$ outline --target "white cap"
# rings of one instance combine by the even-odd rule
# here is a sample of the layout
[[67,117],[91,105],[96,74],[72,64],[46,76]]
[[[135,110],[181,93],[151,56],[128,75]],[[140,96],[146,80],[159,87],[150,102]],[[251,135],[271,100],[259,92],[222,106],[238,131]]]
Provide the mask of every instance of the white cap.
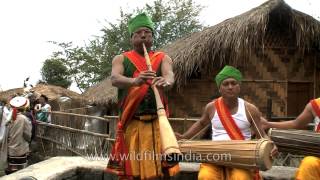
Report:
[[16,108],[27,107],[29,106],[29,100],[27,98],[19,96],[12,98],[9,103],[10,103],[11,106]]

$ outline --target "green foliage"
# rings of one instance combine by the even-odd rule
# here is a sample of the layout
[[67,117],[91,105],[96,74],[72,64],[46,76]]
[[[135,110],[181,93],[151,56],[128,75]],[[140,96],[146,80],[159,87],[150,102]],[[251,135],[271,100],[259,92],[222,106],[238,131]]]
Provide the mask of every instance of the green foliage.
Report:
[[42,82],[49,84],[59,86],[66,88],[67,88],[71,85],[72,81],[71,81],[69,76],[68,69],[61,61],[61,59],[57,58],[50,58],[52,59],[47,59],[44,63],[42,69],[41,68]]
[[130,38],[127,27],[128,20],[135,15],[141,12],[145,12],[152,17],[155,24],[154,43],[153,49],[158,49],[167,44],[190,33],[201,30],[203,26],[197,19],[202,9],[202,7],[194,3],[193,0],[157,0],[150,4],[146,4],[144,8],[134,10],[131,12],[125,13],[120,8],[120,17],[116,23],[107,22],[107,26],[101,30],[104,35],[95,37],[95,39],[90,41],[85,47],[73,47],[72,43],[53,43],[61,47],[63,51],[54,52],[52,57],[60,60],[69,70],[70,74],[80,90],[84,90],[102,80],[106,77],[110,75],[112,62],[114,56],[123,52],[131,49]]
[[202,9],[201,5],[197,5],[191,0],[174,0],[168,1],[158,0],[153,2],[153,6],[147,4],[146,7],[138,11],[143,11],[148,13],[152,18],[155,23],[154,48],[157,49],[186,35],[200,30],[203,28],[203,25],[199,23],[198,17]]

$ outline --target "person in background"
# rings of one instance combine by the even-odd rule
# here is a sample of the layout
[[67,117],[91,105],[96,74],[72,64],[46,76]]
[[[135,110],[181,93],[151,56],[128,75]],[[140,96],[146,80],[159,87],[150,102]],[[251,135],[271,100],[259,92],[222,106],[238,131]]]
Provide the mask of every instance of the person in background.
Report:
[[31,139],[31,131],[32,127],[31,123],[27,117],[23,113],[29,106],[29,100],[24,97],[18,96],[10,100],[10,105],[12,109],[12,115],[10,120],[7,124],[7,135],[6,133],[7,139],[8,161],[8,166],[6,170],[6,174],[10,174],[26,167],[28,163],[27,159],[29,152],[29,143]]
[[44,95],[41,95],[39,98],[39,104],[36,104],[34,109],[36,114],[36,120],[44,122],[51,123],[51,107],[49,103],[48,105],[48,97]]
[[0,170],[1,172],[4,171],[4,168],[7,167],[7,145],[7,124],[11,118],[11,108],[9,102],[14,96],[10,97],[9,97],[6,102],[5,102],[1,105],[0,114],[0,152]]

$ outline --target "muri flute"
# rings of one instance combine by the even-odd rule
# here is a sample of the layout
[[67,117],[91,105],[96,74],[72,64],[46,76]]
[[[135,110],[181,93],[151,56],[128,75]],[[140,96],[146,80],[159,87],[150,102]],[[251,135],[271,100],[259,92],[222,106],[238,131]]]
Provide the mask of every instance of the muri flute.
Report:
[[[159,121],[160,133],[160,135],[162,150],[168,163],[171,165],[178,163],[180,158],[181,158],[181,154],[177,140],[170,124],[166,115],[166,114],[163,103],[162,103],[159,92],[155,85],[151,85],[152,90],[153,89],[156,101],[157,109],[157,113]],[[147,50],[144,43],[142,44],[143,48],[148,70],[152,71],[152,68],[149,55],[148,54]]]

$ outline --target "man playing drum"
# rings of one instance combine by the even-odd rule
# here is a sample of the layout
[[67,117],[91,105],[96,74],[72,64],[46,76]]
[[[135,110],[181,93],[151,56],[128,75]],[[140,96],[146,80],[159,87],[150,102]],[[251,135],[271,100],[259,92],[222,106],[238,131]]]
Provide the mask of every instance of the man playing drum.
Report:
[[[159,126],[156,103],[154,94],[151,88],[151,84],[155,85],[159,90],[166,109],[167,105],[163,91],[164,89],[172,86],[174,82],[174,75],[172,69],[172,61],[170,57],[162,52],[154,52],[150,50],[153,42],[154,26],[150,18],[145,13],[141,13],[129,21],[129,31],[131,38],[132,50],[116,56],[113,60],[111,77],[112,85],[118,87],[118,99],[120,107],[120,116],[117,131],[117,135],[115,144],[112,150],[112,154],[113,158],[110,158],[107,169],[108,172],[115,173],[123,179],[133,178],[138,179],[158,179],[164,176],[163,170],[169,168],[163,168],[163,164],[160,160],[161,148],[159,133]],[[144,57],[143,42],[148,50],[153,71],[149,71]],[[129,159],[125,160],[122,156],[130,154]]]
[[[305,129],[309,123],[313,122],[314,120],[315,124],[314,131],[320,133],[320,98],[316,99],[314,99],[309,102],[304,109],[300,115],[295,119],[290,121],[278,122],[269,122],[263,118],[262,119],[262,123],[265,128],[291,129]],[[307,156],[302,161],[300,165],[299,169],[296,174],[296,179],[299,180],[319,180],[320,178],[320,159],[319,157]]]
[[[260,123],[261,114],[257,107],[247,102],[239,97],[240,89],[240,85],[242,78],[241,72],[237,69],[231,66],[225,66],[217,75],[215,79],[221,95],[221,97],[207,104],[201,118],[182,135],[176,133],[177,139],[189,139],[206,126],[211,123],[212,133],[212,141],[223,140],[250,140],[252,135],[251,132],[253,130],[259,138],[267,136],[262,129]],[[198,179],[203,180],[219,180],[223,179],[234,180],[239,180],[260,179],[260,176],[258,172],[243,169],[218,166],[206,163],[202,163],[199,170]],[[272,153],[276,153],[274,149]]]

